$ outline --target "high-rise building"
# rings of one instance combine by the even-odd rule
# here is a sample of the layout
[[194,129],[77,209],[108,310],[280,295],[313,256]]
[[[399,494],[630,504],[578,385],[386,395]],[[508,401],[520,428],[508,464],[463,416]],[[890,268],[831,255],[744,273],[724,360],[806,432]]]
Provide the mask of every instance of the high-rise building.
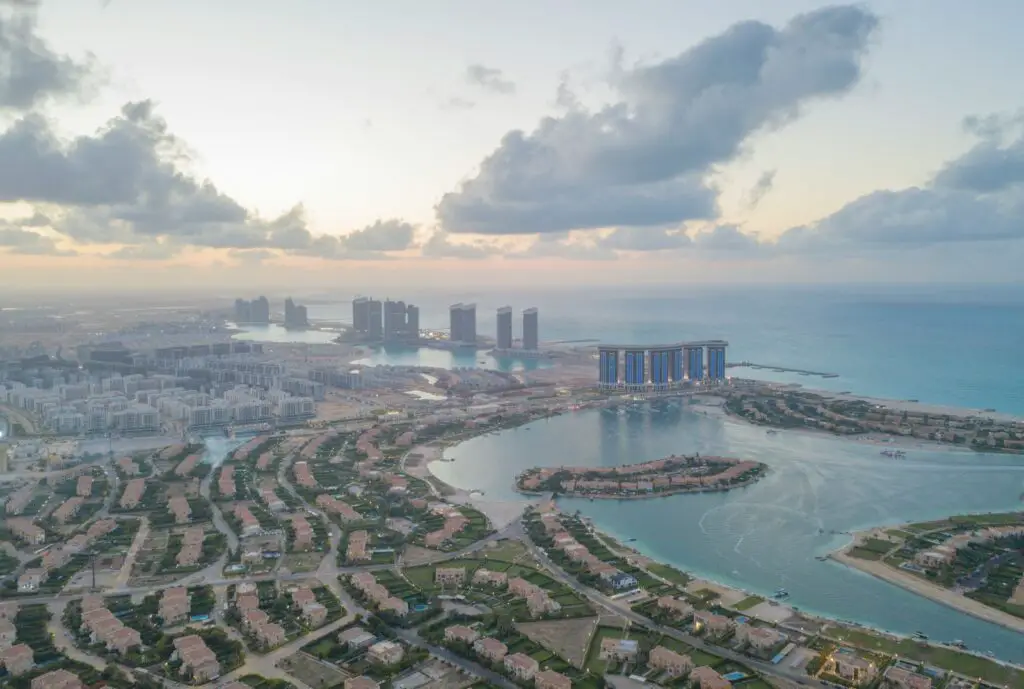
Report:
[[395,341],[405,339],[406,335],[406,306],[404,302],[400,301],[392,301],[389,299],[383,303],[383,337],[385,341]]
[[508,306],[497,309],[497,349],[502,350],[508,350],[512,348],[513,339],[512,322],[512,308]]
[[257,299],[250,301],[242,299],[236,299],[235,304],[235,321],[239,323],[256,324],[268,324],[270,320],[270,312],[269,301],[262,296]]
[[539,342],[539,331],[538,312],[537,308],[532,307],[523,311],[523,336],[522,341],[524,350],[537,350]]
[[406,311],[406,322],[407,338],[412,341],[415,341],[419,339],[420,326],[419,323],[419,307],[409,304]]
[[371,340],[378,341],[383,339],[383,322],[382,318],[383,314],[382,303],[378,300],[370,299],[367,306],[368,312],[368,318],[367,335]]
[[352,312],[353,328],[356,333],[364,335],[368,333],[369,327],[369,297],[356,297],[352,302]]
[[285,326],[296,328],[308,327],[308,321],[306,306],[296,305],[290,297],[285,300],[284,318]]
[[450,320],[450,331],[449,340],[453,342],[462,341],[462,303],[451,305],[449,310]]

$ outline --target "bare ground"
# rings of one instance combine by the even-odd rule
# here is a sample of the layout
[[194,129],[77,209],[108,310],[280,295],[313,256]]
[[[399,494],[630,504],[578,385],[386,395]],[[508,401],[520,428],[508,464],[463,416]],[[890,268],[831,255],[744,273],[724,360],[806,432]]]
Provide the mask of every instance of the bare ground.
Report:
[[583,667],[592,636],[598,625],[599,618],[594,617],[560,620],[549,620],[516,624],[517,630],[535,642],[558,654],[577,668]]

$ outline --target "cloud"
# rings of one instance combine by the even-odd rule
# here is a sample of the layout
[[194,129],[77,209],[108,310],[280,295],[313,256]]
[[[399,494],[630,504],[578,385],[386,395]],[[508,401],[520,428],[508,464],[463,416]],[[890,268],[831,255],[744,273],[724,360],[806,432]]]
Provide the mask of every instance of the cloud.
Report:
[[799,116],[802,107],[814,99],[844,94],[860,81],[860,64],[879,19],[859,6],[829,7],[795,17],[782,30],[754,21],[740,23],[672,58],[657,63],[613,70],[612,85],[618,100],[594,113],[575,107],[560,116],[544,118],[532,133],[507,132],[497,149],[483,161],[477,174],[443,197],[435,209],[443,230],[455,233],[515,234],[623,226],[655,226],[718,217],[717,192],[704,181],[712,169],[737,157],[748,138],[762,129],[780,126]]
[[10,253],[38,255],[63,256],[75,256],[76,252],[58,248],[53,238],[9,224],[0,225],[0,248],[10,249]]
[[[17,11],[12,15],[0,15],[0,111],[26,112],[50,100],[83,96],[89,93],[98,77],[90,60],[79,62],[53,51],[37,33],[37,19],[34,11],[22,12]],[[35,2],[4,0],[3,4],[12,5],[17,9],[33,10],[39,4]]]
[[465,78],[469,84],[497,94],[510,95],[516,91],[516,84],[504,76],[502,70],[485,66],[480,64],[473,64],[467,67]]
[[104,258],[133,261],[140,260],[165,260],[174,257],[182,251],[183,247],[167,242],[151,242],[151,243],[127,246],[110,253],[104,254]]
[[47,227],[81,244],[126,244],[125,250],[109,255],[113,258],[146,257],[159,250],[152,245],[163,240],[168,246],[228,249],[273,249],[330,259],[379,258],[386,252],[404,250],[411,245],[414,227],[399,220],[382,220],[345,236],[313,235],[308,229],[303,208],[299,205],[273,219],[258,217],[208,181],[195,178],[187,169],[189,161],[185,144],[169,131],[166,121],[157,115],[152,101],[130,102],[96,134],[63,142],[46,119],[34,113],[21,118],[0,135],[0,201],[36,203],[49,210],[45,215],[39,212],[29,221]]
[[247,250],[233,250],[229,251],[229,257],[243,264],[254,265],[259,265],[278,256],[276,252],[263,249],[251,249]]
[[652,251],[673,250],[688,247],[692,244],[690,237],[684,232],[680,230],[660,230],[656,228],[644,228],[631,227],[627,228],[618,228],[598,242],[601,247],[618,251]]
[[430,258],[455,258],[475,260],[485,258],[500,253],[502,249],[498,245],[478,240],[453,242],[447,233],[439,230],[435,230],[421,248],[421,255]]
[[862,196],[814,224],[790,229],[778,239],[778,248],[788,251],[853,250],[875,247],[917,247],[943,243],[1012,240],[1024,240],[1024,132],[1011,137],[1011,127],[1003,126],[1010,121],[997,118],[974,119],[983,138],[961,156],[945,164],[927,185],[900,190],[881,190]]
[[506,254],[506,258],[517,259],[550,258],[559,258],[571,260],[604,261],[613,260],[619,257],[617,252],[590,239],[586,239],[572,236],[568,231],[563,232],[540,234],[536,240],[525,250]]
[[471,100],[459,97],[451,97],[441,105],[443,108],[449,110],[466,110],[476,107],[476,102]]
[[763,173],[748,193],[744,204],[747,210],[752,210],[756,208],[763,199],[773,188],[776,170],[768,170]]

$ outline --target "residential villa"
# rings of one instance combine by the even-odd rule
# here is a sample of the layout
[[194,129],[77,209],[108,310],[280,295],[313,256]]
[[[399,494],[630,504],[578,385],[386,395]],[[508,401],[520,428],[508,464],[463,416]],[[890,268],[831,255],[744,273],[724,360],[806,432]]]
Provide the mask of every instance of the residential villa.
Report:
[[253,631],[259,642],[267,649],[273,648],[283,643],[286,638],[285,630],[280,625],[270,622],[257,625]]
[[6,520],[7,527],[14,535],[31,545],[35,545],[42,544],[45,540],[45,531],[28,519],[22,518]]
[[599,652],[599,659],[620,662],[631,662],[635,660],[639,649],[638,642],[635,640],[614,638],[606,638],[602,640]]
[[684,620],[688,618],[694,613],[694,607],[687,602],[671,596],[662,596],[657,599],[657,606],[659,610],[665,611],[677,619]]
[[403,646],[399,643],[388,640],[376,642],[367,651],[367,659],[374,663],[385,666],[395,665],[401,661],[405,654]]
[[710,667],[706,666],[700,666],[691,671],[689,677],[693,687],[701,689],[731,689],[732,683]]
[[204,529],[200,526],[196,526],[185,530],[182,536],[182,542],[181,547],[176,557],[176,560],[179,567],[187,567],[195,565],[201,557],[204,538]]
[[302,514],[296,514],[291,517],[291,522],[294,533],[294,541],[292,546],[294,550],[311,550],[313,547],[313,530],[307,519]]
[[508,580],[508,591],[514,595],[526,600],[528,609],[532,617],[536,618],[546,613],[557,612],[561,608],[560,604],[550,598],[544,589],[520,577]]
[[168,510],[175,516],[175,523],[180,524],[188,523],[191,516],[191,510],[187,499],[184,496],[172,497],[168,502]]
[[145,479],[139,478],[135,478],[128,481],[125,487],[119,502],[120,506],[125,509],[135,509],[139,504],[145,492],[146,486]]
[[847,649],[842,649],[831,655],[824,665],[824,670],[856,685],[864,684],[874,679],[877,673],[875,664]]
[[407,602],[391,595],[387,588],[379,584],[370,572],[359,572],[350,577],[351,584],[365,595],[382,611],[390,611],[401,616],[408,615],[409,607]]
[[66,670],[61,669],[46,673],[33,679],[31,683],[31,689],[81,689],[85,686],[78,677],[78,676]]
[[440,567],[435,570],[435,583],[444,586],[461,586],[465,583],[466,577],[466,571],[464,567],[450,567],[448,568]]
[[224,465],[218,478],[218,490],[221,496],[227,498],[233,498],[236,492],[235,479],[235,468],[231,465]]
[[83,498],[91,496],[94,481],[93,477],[85,475],[87,476],[80,476],[77,481],[76,490],[76,495]]
[[379,689],[379,683],[365,676],[359,676],[357,677],[351,677],[345,680],[343,685],[344,689]]
[[497,662],[502,661],[507,654],[508,650],[505,644],[495,639],[485,637],[475,641],[473,645],[474,650],[482,657],[493,662]]
[[316,497],[316,504],[327,512],[338,516],[343,523],[353,522],[362,520],[362,515],[359,513],[347,503],[327,494],[322,494]]
[[766,628],[755,627],[749,624],[737,624],[735,630],[735,638],[738,642],[747,644],[754,650],[761,653],[768,652],[786,641],[787,639],[786,635],[774,630]]
[[358,530],[349,533],[346,549],[346,561],[352,563],[367,562],[372,559],[372,555],[367,549],[369,538],[368,532],[364,530]]
[[726,634],[733,628],[734,624],[730,618],[705,611],[697,611],[693,613],[692,629],[695,633],[703,631],[712,636],[720,636]]
[[176,466],[173,473],[180,477],[185,477],[189,476],[198,464],[202,456],[198,454],[190,454]]
[[932,689],[933,685],[932,680],[928,677],[897,666],[894,666],[887,669],[884,675],[884,686],[894,689]]
[[197,635],[190,635],[173,639],[173,644],[178,657],[182,662],[182,669],[187,670],[195,681],[202,682],[207,682],[218,677],[220,673],[220,667],[215,654],[206,645],[203,639]]
[[159,615],[164,621],[165,625],[172,625],[185,619],[188,615],[190,611],[190,598],[185,587],[172,587],[165,589],[159,602]]
[[105,644],[108,650],[112,650],[124,655],[130,648],[141,645],[141,634],[136,630],[125,626],[110,610],[105,607],[102,597],[98,596],[87,596],[81,600],[81,628],[90,631],[93,642],[101,642]]
[[467,644],[472,644],[480,638],[480,634],[475,629],[460,625],[453,625],[445,628],[445,640],[451,642],[461,642]]
[[317,487],[317,481],[313,476],[306,461],[297,461],[294,465],[294,471],[297,483],[304,488],[312,489]]
[[551,670],[544,670],[534,674],[534,681],[536,689],[572,689],[572,681],[566,676],[558,672]]
[[140,472],[140,468],[138,464],[129,457],[122,457],[117,460],[117,465],[126,476],[132,477],[137,476]]
[[674,677],[686,675],[693,669],[694,665],[691,658],[687,655],[678,653],[662,646],[658,646],[650,651],[648,663],[651,667],[665,672],[669,675]]
[[26,673],[32,670],[34,666],[34,658],[32,649],[26,644],[20,643],[0,651],[0,665],[6,668],[8,673],[13,676],[18,676]]
[[70,519],[76,516],[84,502],[84,498],[76,496],[68,499],[58,508],[53,513],[53,518],[60,524],[64,524]]
[[472,580],[473,584],[479,586],[484,585],[498,587],[507,587],[508,578],[506,573],[493,571],[483,568],[479,568],[474,573]]
[[505,670],[515,678],[520,680],[527,681],[532,679],[539,669],[539,665],[537,661],[529,656],[522,653],[515,653],[504,657],[503,663]]
[[247,505],[241,504],[235,504],[234,509],[234,515],[240,521],[242,526],[241,531],[242,536],[250,536],[259,533],[261,529],[259,520],[252,514]]

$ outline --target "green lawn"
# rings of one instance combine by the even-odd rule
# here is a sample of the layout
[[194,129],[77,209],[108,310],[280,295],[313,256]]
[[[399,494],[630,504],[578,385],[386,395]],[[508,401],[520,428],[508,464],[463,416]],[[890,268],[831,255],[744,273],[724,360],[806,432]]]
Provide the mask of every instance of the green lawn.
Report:
[[657,563],[653,563],[646,566],[646,569],[653,574],[680,587],[685,587],[691,580],[690,576],[670,566]]
[[763,602],[765,599],[756,595],[751,595],[732,606],[736,611],[745,611],[754,607]]

